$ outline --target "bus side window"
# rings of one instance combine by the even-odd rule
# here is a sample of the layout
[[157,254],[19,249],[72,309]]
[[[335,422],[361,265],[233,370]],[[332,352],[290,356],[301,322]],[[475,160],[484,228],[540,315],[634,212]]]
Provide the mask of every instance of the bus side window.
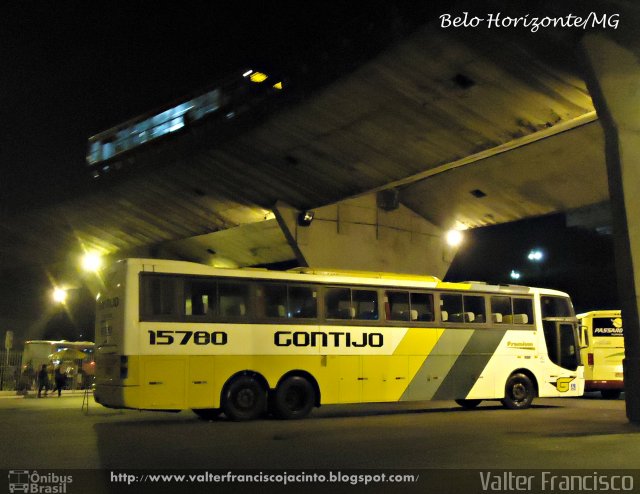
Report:
[[492,296],[490,300],[492,320],[492,322],[498,324],[505,323],[512,318],[511,298],[507,296]]
[[317,289],[315,288],[302,286],[289,286],[288,289],[289,313],[289,317],[296,318],[317,318]]
[[143,276],[141,282],[141,291],[142,305],[141,309],[143,320],[150,317],[153,318],[159,316],[176,316],[178,311],[176,305],[177,280],[172,277],[148,276]]
[[354,311],[354,316],[356,319],[371,320],[379,320],[378,310],[377,291],[373,290],[368,290],[354,289],[352,292],[352,303]]
[[264,313],[260,315],[270,318],[285,318],[286,316],[287,294],[286,285],[270,284],[266,284],[259,288],[262,294],[263,309]]
[[585,325],[580,326],[582,338],[581,346],[584,348],[588,348],[590,344],[589,337],[589,327]]
[[533,311],[533,302],[531,299],[519,298],[513,298],[514,323],[527,324],[534,324]]
[[464,310],[466,315],[465,318],[465,322],[482,323],[486,322],[485,298],[482,296],[471,296],[463,295]]
[[219,295],[220,316],[224,317],[246,317],[249,304],[249,285],[245,283],[221,282],[218,287]]
[[353,318],[351,311],[351,296],[350,289],[346,288],[327,288],[325,292],[325,313],[327,319],[349,319]]
[[463,322],[464,318],[463,309],[462,299],[462,295],[454,294],[441,294],[441,313],[446,313],[448,316],[447,322]]
[[214,316],[216,311],[217,291],[217,283],[214,281],[202,281],[194,280],[185,282],[185,290],[184,308],[186,316]]
[[433,294],[413,292],[411,295],[411,310],[416,312],[416,319],[414,320],[425,322],[432,322],[434,319],[434,313]]
[[388,310],[387,319],[394,321],[408,321],[410,318],[409,292],[401,291],[386,291],[385,295],[388,301]]

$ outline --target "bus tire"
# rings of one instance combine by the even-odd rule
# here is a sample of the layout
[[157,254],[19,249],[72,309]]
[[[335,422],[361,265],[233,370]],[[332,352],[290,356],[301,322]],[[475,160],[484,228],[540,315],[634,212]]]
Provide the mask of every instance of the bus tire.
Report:
[[606,390],[601,390],[601,395],[603,399],[610,400],[615,400],[619,398],[621,394],[621,390],[615,389],[610,389]]
[[210,408],[212,409],[191,409],[200,419],[208,421],[216,419],[221,413],[221,409]]
[[314,387],[308,380],[303,377],[294,375],[286,378],[279,383],[274,393],[270,404],[272,413],[278,418],[283,419],[300,419],[306,417],[310,412],[314,406],[316,397]]
[[243,421],[256,419],[264,412],[266,404],[266,391],[259,381],[253,377],[248,375],[244,375],[236,378],[227,384],[223,393],[222,400],[222,410],[230,420],[239,421]]
[[481,402],[483,400],[477,399],[458,399],[454,401],[463,408],[468,409],[473,409],[477,407]]
[[533,400],[535,393],[535,389],[531,380],[526,374],[520,373],[515,373],[510,376],[505,385],[505,396],[501,401],[504,407],[516,410],[529,408]]

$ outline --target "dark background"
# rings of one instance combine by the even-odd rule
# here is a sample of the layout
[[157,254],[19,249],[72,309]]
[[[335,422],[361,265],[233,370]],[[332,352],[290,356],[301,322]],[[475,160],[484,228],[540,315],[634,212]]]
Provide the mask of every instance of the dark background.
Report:
[[[579,227],[567,227],[565,215],[559,214],[467,231],[465,239],[445,278],[451,281],[475,280],[498,284],[515,284],[551,288],[567,292],[571,295],[577,312],[601,309],[619,309],[615,270],[615,264],[612,234]],[[545,254],[541,262],[531,262],[527,256],[532,249],[540,249]],[[517,281],[510,278],[511,269],[520,272],[522,277]]]
[[[75,197],[89,188],[92,180],[85,161],[87,140],[90,136],[189,93],[213,85],[220,77],[249,68],[266,68],[287,74],[301,87],[312,89],[339,75],[438,15],[443,4],[450,9],[454,2],[302,2],[298,1],[221,3],[208,1],[169,3],[133,0],[129,1],[53,2],[8,1],[0,7],[0,215],[12,215]],[[564,215],[553,216],[469,231],[446,279],[453,280],[480,280],[495,283],[514,283],[508,276],[512,268],[521,272],[520,284],[556,288],[572,294],[577,311],[617,307],[611,236],[583,229],[566,227]],[[29,338],[74,339],[91,337],[93,330],[93,297],[81,285],[71,292],[67,310],[49,303],[50,276],[45,265],[0,272],[0,331],[15,330],[17,340]],[[545,251],[545,261],[534,265],[525,258],[533,247]]]
[[362,4],[358,2],[234,2],[186,1],[177,3],[130,0],[126,1],[55,2],[8,1],[0,6],[0,162],[2,166],[1,211],[12,213],[75,196],[92,181],[85,162],[87,140],[90,136],[198,90],[215,85],[220,78],[252,68],[286,74],[299,84],[319,85],[382,49],[394,40],[428,21],[437,2],[405,2],[372,0]]

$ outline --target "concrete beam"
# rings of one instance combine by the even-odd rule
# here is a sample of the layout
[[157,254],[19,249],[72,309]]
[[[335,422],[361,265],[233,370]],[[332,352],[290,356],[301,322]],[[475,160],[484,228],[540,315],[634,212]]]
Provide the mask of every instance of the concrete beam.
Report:
[[455,254],[455,250],[446,244],[443,231],[401,204],[391,211],[378,207],[375,193],[347,200],[313,210],[314,218],[308,226],[300,225],[298,218],[301,211],[279,202],[273,210],[301,265],[322,268],[362,270],[422,274],[444,277]]
[[605,132],[606,159],[612,212],[614,221],[614,238],[618,287],[624,324],[625,354],[625,389],[627,416],[631,422],[640,423],[640,324],[638,315],[640,306],[639,290],[640,286],[640,179],[640,48],[632,40],[636,36],[626,37],[625,32],[609,35],[599,33],[586,35],[580,44],[584,55],[586,81]]

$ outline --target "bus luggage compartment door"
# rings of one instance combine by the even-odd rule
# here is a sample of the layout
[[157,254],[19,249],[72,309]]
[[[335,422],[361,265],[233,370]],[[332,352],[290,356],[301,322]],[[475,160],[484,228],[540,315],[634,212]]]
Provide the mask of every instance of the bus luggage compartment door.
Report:
[[185,372],[185,363],[184,358],[153,358],[146,361],[143,367],[143,398],[141,408],[158,409],[183,409],[185,406],[185,393],[184,384],[186,379]]

